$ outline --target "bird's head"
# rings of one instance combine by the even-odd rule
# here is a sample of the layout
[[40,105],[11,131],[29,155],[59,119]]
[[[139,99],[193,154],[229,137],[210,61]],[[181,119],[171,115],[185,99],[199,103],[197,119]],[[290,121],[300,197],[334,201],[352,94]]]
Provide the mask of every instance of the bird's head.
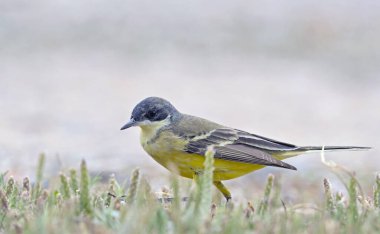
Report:
[[170,121],[170,117],[171,118],[178,116],[179,112],[171,103],[164,99],[156,97],[148,97],[136,105],[132,112],[131,118],[128,123],[124,125],[121,129],[122,130],[135,126],[139,126],[142,127],[147,126],[154,125],[158,123],[162,123],[164,121]]

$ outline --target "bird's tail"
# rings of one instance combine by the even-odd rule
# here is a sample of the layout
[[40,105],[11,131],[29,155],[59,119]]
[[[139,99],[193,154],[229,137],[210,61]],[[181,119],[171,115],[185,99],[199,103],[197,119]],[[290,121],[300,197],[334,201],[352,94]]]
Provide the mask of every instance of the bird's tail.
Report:
[[370,147],[352,146],[303,146],[305,147],[300,147],[296,150],[302,152],[317,151],[321,151],[322,149],[326,151],[330,151],[345,150],[350,150],[354,151],[361,150],[368,150],[372,148]]
[[296,156],[301,154],[321,151],[322,149],[326,151],[334,151],[345,150],[352,151],[367,150],[371,149],[371,147],[351,146],[301,146],[303,147],[298,147],[294,149],[286,151],[282,151],[281,153],[274,154],[272,155],[276,157],[275,158],[280,160]]

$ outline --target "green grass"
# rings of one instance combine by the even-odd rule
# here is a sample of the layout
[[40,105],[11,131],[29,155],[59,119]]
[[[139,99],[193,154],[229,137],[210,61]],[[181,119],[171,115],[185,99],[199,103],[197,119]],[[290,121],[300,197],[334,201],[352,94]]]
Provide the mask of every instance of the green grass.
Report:
[[[101,183],[95,178],[90,178],[85,161],[82,161],[78,171],[74,169],[50,179],[48,189],[42,186],[44,180],[43,171],[45,158],[42,154],[38,163],[36,181],[32,184],[26,176],[20,183],[4,173],[0,175],[0,233],[235,233],[359,233],[374,233],[380,231],[380,175],[375,177],[373,194],[364,194],[355,175],[344,168],[330,162],[328,164],[346,186],[346,197],[340,192],[336,192],[327,178],[322,181],[325,196],[324,201],[310,201],[310,203],[323,205],[305,206],[301,204],[290,206],[281,201],[281,186],[273,175],[269,175],[262,196],[246,204],[233,203],[225,204],[221,196],[212,197],[213,153],[211,149],[206,156],[204,173],[197,176],[194,182],[196,184],[189,194],[180,194],[185,189],[179,182],[177,177],[173,176],[170,181],[171,187],[161,195],[163,199],[159,199],[152,190],[148,181],[141,175],[138,169],[134,170],[124,183],[119,183],[112,174],[108,183]],[[189,196],[186,202],[180,199]]]

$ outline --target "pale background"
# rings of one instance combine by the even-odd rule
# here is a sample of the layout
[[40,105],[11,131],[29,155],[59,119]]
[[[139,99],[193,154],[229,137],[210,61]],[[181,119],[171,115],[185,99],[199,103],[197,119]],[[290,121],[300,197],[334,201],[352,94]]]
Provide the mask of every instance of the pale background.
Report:
[[[355,145],[376,147],[372,151],[358,152],[329,153],[327,157],[355,171],[359,177],[372,179],[380,167],[380,13],[380,2],[348,0],[318,1],[307,0],[283,1],[256,0],[252,1],[160,1],[92,0],[30,1],[0,0],[0,171],[19,177],[33,176],[39,152],[47,153],[46,175],[55,175],[61,170],[78,166],[82,158],[86,159],[91,170],[106,175],[113,172],[122,177],[128,174],[131,168],[139,167],[157,188],[164,185],[169,174],[140,148],[138,129],[120,132],[120,127],[127,121],[135,104],[147,96],[159,96],[170,100],[180,111],[207,118],[226,125],[287,142],[302,145]],[[298,172],[269,168],[228,183],[236,194],[247,195],[252,184],[260,184],[269,172],[281,175],[283,183],[296,180],[305,185],[315,180],[317,185],[324,176],[334,177],[321,163],[318,154],[310,154],[286,161],[298,167]]]

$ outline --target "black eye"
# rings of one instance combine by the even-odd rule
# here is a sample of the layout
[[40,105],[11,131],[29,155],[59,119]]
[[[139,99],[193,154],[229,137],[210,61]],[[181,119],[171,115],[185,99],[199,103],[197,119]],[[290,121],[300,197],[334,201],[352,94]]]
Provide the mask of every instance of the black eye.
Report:
[[145,116],[146,116],[146,118],[150,120],[154,118],[156,116],[156,112],[152,111],[148,111],[150,112],[147,112]]

